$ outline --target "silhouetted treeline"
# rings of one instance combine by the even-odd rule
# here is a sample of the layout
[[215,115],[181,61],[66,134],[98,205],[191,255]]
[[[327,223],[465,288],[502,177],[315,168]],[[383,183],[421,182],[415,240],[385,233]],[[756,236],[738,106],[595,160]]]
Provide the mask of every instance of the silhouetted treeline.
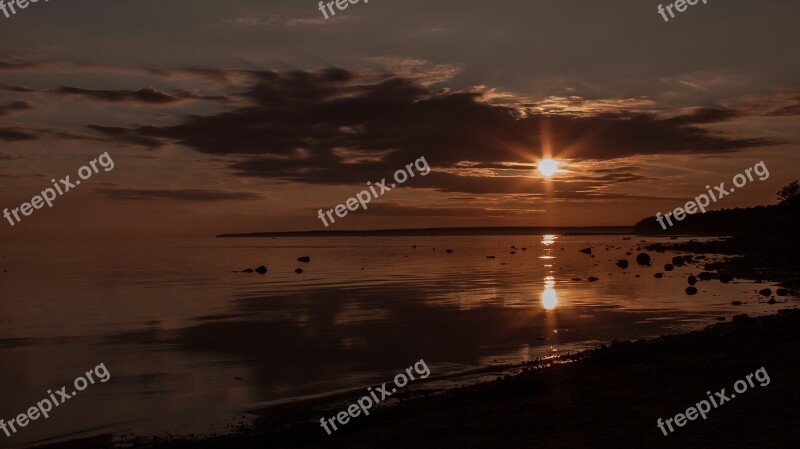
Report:
[[667,228],[666,230],[656,221],[656,217],[648,217],[637,222],[634,227],[634,232],[640,234],[660,234],[669,235],[682,234],[705,235],[741,235],[753,233],[769,233],[786,234],[800,228],[800,203],[795,203],[745,208],[725,209],[687,215],[683,221],[677,221],[674,216],[670,217],[674,225],[670,227],[665,219],[661,220]]
[[670,226],[666,219],[662,217],[663,226],[653,217],[644,218],[635,224],[633,232],[641,234],[654,234],[673,235],[678,234],[711,235],[719,236],[726,235],[738,235],[759,234],[766,235],[775,234],[783,236],[796,233],[800,226],[800,184],[796,181],[784,187],[778,192],[779,204],[744,208],[725,209],[688,215],[681,221],[677,221],[674,216],[670,217],[674,226]]

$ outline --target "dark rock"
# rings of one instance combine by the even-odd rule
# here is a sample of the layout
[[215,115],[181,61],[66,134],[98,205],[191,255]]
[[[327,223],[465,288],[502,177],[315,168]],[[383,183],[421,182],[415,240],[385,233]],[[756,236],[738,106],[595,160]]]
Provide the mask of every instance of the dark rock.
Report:
[[721,283],[728,283],[734,280],[734,276],[732,276],[728,274],[720,274],[719,278]]
[[772,294],[772,290],[769,288],[764,288],[766,289],[759,290],[758,294],[759,293],[764,296],[769,296]]
[[776,292],[777,295],[780,296],[786,296],[790,294],[790,290],[789,290],[785,288],[778,288]]
[[742,315],[737,315],[732,318],[732,322],[735,324],[743,324],[747,323],[752,322],[755,320],[746,314],[740,314]]
[[663,273],[662,273],[659,272],[654,274],[654,277],[659,279],[663,278]]
[[627,251],[625,254],[628,256],[632,255],[632,252],[631,251]]
[[769,304],[773,304],[777,303],[776,299],[773,297],[772,297],[766,302]]
[[584,279],[580,278],[571,278],[572,281],[581,281]]
[[448,249],[447,248],[446,253],[453,253],[453,250],[452,249]]
[[303,269],[299,268],[298,267],[295,271],[295,273],[299,274],[302,273],[303,273]]
[[699,279],[705,281],[712,279],[714,276],[715,275],[711,273],[706,271],[704,271],[700,273],[699,272],[698,277]]
[[685,259],[681,256],[676,256],[672,258],[672,264],[676,266],[681,266],[685,265]]
[[651,261],[651,258],[649,254],[645,253],[641,253],[637,256],[636,260],[639,265],[650,265]]
[[260,274],[264,274],[268,271],[266,267],[262,265],[256,268],[255,271],[256,272]]
[[697,294],[698,291],[697,288],[693,287],[694,286],[690,286],[685,289],[685,293],[688,295],[693,295]]
[[486,259],[494,259],[497,257],[495,256],[486,256]]
[[244,273],[252,273],[255,271],[251,268],[249,268],[241,271]]
[[688,284],[691,285],[695,285],[697,282],[697,278],[693,275],[689,275],[688,280]]
[[692,263],[693,261],[693,256],[691,255],[684,255],[683,258],[686,263]]
[[311,258],[308,256],[302,256],[297,259],[297,261],[302,262],[310,262]]
[[591,275],[588,279],[589,282],[595,282],[599,280],[599,278],[592,276]]
[[592,254],[592,247],[588,247],[580,250],[578,251],[587,254]]
[[727,319],[724,317],[717,317],[716,320],[719,321],[724,321]]
[[510,254],[516,254],[516,251],[510,251]]
[[640,278],[640,275],[638,274],[635,275],[636,278]]
[[526,251],[528,249],[524,247],[520,249],[523,251]]
[[666,271],[671,271],[675,268],[674,267],[672,264],[668,263],[664,265],[665,272]]
[[743,304],[742,301],[733,301],[732,300],[731,305],[735,306],[739,306]]
[[621,268],[623,269],[627,268],[629,264],[628,261],[623,259],[616,262],[616,265]]
[[412,245],[411,247],[414,249],[418,248],[417,247],[417,245]]

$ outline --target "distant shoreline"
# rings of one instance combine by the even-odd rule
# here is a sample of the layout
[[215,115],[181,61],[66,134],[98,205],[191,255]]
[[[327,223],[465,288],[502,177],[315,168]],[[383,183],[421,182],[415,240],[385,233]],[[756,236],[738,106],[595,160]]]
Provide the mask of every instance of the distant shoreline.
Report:
[[276,237],[331,237],[362,236],[366,237],[373,236],[464,236],[515,235],[539,235],[548,234],[571,235],[618,235],[633,234],[633,226],[592,226],[590,227],[481,227],[447,228],[396,229],[376,230],[352,230],[330,231],[296,231],[239,233],[221,234],[215,237],[220,238],[253,238]]

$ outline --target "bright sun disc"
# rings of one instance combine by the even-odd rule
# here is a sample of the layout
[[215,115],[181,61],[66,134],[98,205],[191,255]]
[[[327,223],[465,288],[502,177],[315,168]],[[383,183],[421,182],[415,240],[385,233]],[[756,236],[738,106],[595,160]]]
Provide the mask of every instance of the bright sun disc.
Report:
[[547,158],[542,160],[538,163],[538,170],[543,176],[548,177],[552,176],[557,171],[558,167],[558,162],[552,159]]

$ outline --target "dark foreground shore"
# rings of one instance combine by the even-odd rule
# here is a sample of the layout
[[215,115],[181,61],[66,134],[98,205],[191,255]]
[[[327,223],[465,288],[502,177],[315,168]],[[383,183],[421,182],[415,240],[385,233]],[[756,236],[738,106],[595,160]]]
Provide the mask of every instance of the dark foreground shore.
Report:
[[[274,408],[258,421],[255,428],[231,435],[195,440],[128,440],[129,447],[168,448],[483,448],[678,448],[793,448],[800,437],[800,310],[791,309],[772,315],[755,318],[739,315],[731,322],[717,324],[700,331],[637,342],[618,342],[580,354],[574,362],[532,369],[491,382],[406,401],[357,418],[329,437],[320,427],[317,419],[334,414],[308,404]],[[708,418],[691,421],[665,437],[656,425],[658,418],[669,419],[723,388],[730,396],[735,382],[763,367],[771,380],[763,388],[760,383],[708,413]],[[50,447],[107,447],[110,443],[106,437]]]

